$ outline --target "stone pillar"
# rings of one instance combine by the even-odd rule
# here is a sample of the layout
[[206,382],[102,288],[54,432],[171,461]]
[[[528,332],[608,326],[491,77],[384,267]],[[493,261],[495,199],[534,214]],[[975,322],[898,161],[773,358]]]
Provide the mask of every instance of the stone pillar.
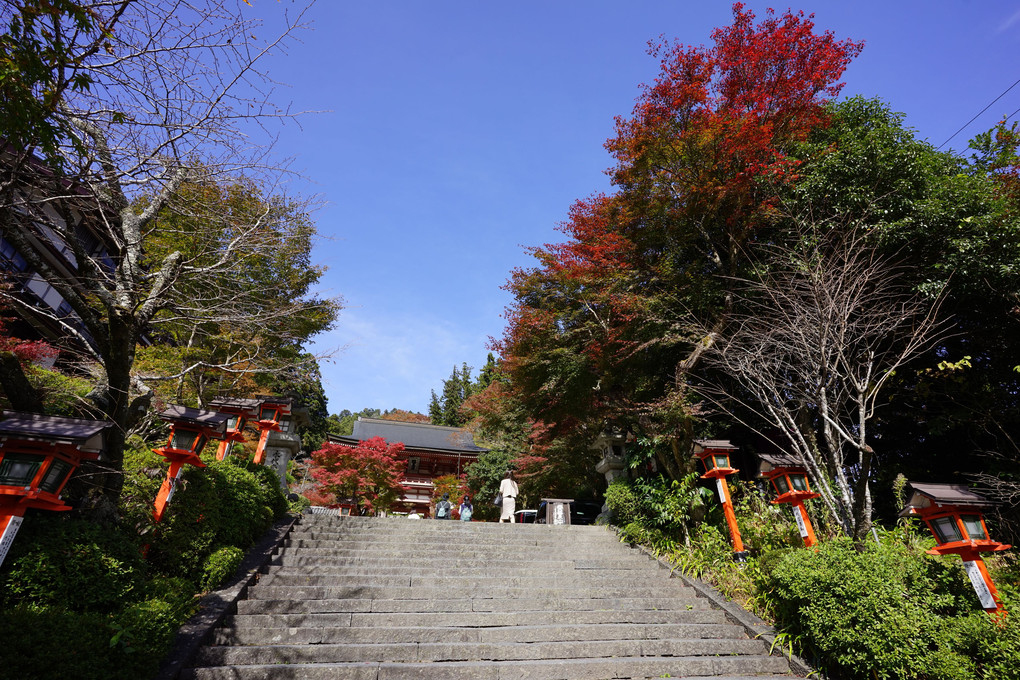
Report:
[[287,481],[287,468],[292,456],[292,452],[289,448],[269,446],[266,450],[266,455],[264,465],[273,469],[279,477],[282,489],[285,495],[289,491]]

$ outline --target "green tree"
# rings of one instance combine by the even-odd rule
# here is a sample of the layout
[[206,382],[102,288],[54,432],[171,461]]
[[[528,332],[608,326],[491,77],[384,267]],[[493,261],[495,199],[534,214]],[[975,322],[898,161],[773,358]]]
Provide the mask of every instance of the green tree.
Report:
[[[239,182],[222,186],[189,184],[181,187],[182,205],[160,212],[144,238],[146,260],[152,267],[176,253],[183,257],[186,276],[180,277],[149,324],[149,336],[156,342],[138,350],[139,366],[150,376],[146,381],[169,385],[162,396],[180,403],[206,403],[209,399],[226,394],[242,395],[264,390],[266,381],[289,381],[302,371],[318,372],[317,358],[301,350],[310,337],[332,326],[339,308],[338,299],[320,299],[308,293],[325,269],[311,263],[311,249],[315,228],[304,205],[281,197],[263,197],[251,182]],[[259,224],[257,233],[247,235],[243,252],[229,253],[231,242],[249,224]],[[237,260],[232,272],[217,264],[224,255]]]
[[[900,116],[879,100],[853,98],[830,107],[830,125],[816,130],[798,153],[804,159],[799,180],[781,200],[791,213],[810,213],[815,220],[837,225],[851,219],[865,223],[870,246],[902,267],[911,288],[930,298],[943,290],[942,313],[954,323],[954,334],[898,372],[888,386],[888,402],[878,414],[871,431],[879,442],[882,464],[875,472],[880,488],[890,488],[894,476],[901,472],[912,479],[954,479],[961,473],[989,472],[995,475],[1016,471],[1020,457],[1015,434],[1020,428],[1020,375],[1014,369],[1020,362],[1016,290],[1020,290],[1020,199],[1011,189],[1017,149],[1005,129],[978,135],[972,159],[939,151],[916,137]],[[894,499],[885,494],[878,499],[887,517],[896,511]]]
[[[223,281],[247,281],[264,236],[262,215],[254,211],[232,223],[230,235],[219,243],[218,255],[205,259],[174,249],[157,262],[146,254],[147,237],[168,214],[192,215],[196,207],[193,187],[222,189],[239,184],[244,174],[259,187],[258,196],[271,196],[275,174],[265,170],[264,149],[241,130],[241,121],[267,120],[280,114],[263,99],[250,99],[267,77],[256,64],[281,45],[294,26],[265,46],[256,38],[249,18],[212,1],[193,3],[185,13],[172,3],[115,2],[63,3],[57,8],[90,7],[89,30],[80,30],[76,24],[52,18],[52,44],[60,43],[67,54],[83,56],[78,68],[92,79],[86,89],[65,88],[53,103],[41,109],[66,135],[51,152],[39,141],[42,163],[23,163],[0,189],[0,233],[22,253],[33,271],[59,294],[74,314],[53,320],[91,351],[103,374],[91,396],[98,412],[115,423],[97,479],[107,507],[113,506],[122,486],[124,439],[148,399],[148,389],[133,372],[137,347],[150,334],[154,322],[169,323],[165,311],[214,322],[232,305]],[[77,266],[73,277],[48,265],[33,247],[33,241],[55,241],[65,245]],[[239,311],[265,317],[269,326],[287,323],[272,310],[241,305]],[[95,30],[104,30],[116,18],[116,32],[104,32],[101,51],[78,48],[95,42]],[[90,232],[98,235],[101,247],[81,235]],[[226,215],[217,215],[217,228],[230,221]],[[179,297],[197,292],[209,294],[189,300]],[[197,282],[212,283],[209,291]]]
[[0,127],[6,140],[26,160],[37,147],[50,162],[59,162],[58,146],[71,136],[70,124],[60,108],[66,92],[86,92],[95,82],[89,67],[94,57],[107,47],[119,20],[133,0],[114,2],[79,2],[72,0],[9,0],[2,12],[7,31],[0,36]]

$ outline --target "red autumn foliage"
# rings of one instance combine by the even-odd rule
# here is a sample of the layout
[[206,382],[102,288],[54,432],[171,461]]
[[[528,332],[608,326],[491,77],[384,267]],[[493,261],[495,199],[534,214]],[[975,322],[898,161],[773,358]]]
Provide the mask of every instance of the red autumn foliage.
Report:
[[422,424],[430,424],[429,416],[420,413],[412,412],[401,409],[395,409],[387,413],[386,412],[378,417],[383,420]]
[[44,341],[28,341],[12,337],[7,328],[6,320],[0,316],[0,352],[12,352],[23,365],[52,359],[59,354],[59,350]]
[[317,482],[313,492],[332,499],[332,505],[339,498],[355,498],[359,508],[371,512],[389,507],[400,497],[403,474],[406,464],[400,457],[405,445],[401,443],[388,444],[381,436],[360,442],[356,447],[327,443],[320,449],[312,453],[312,478]]
[[617,136],[606,143],[619,162],[613,178],[623,187],[654,181],[660,190],[680,195],[684,210],[706,212],[725,210],[728,221],[737,222],[770,205],[769,198],[756,197],[753,190],[756,180],[787,181],[798,165],[784,153],[791,143],[804,140],[813,128],[825,122],[824,101],[837,95],[843,84],[838,82],[850,61],[860,53],[864,43],[835,39],[830,30],[816,35],[812,15],[787,12],[778,18],[771,8],[762,22],[755,24],[755,15],[740,2],[733,4],[734,24],[712,31],[713,47],[692,47],[663,40],[650,46],[650,54],[660,59],[660,73],[654,84],[645,88],[629,119],[617,117]]
[[630,117],[616,118],[616,135],[605,144],[618,163],[611,173],[618,192],[577,201],[561,229],[568,241],[531,250],[540,265],[514,271],[506,287],[516,298],[506,313],[504,336],[490,345],[501,354],[512,400],[496,394],[479,410],[492,412],[515,401],[524,405],[528,421],[547,423],[529,436],[534,445],[570,431],[570,419],[597,422],[630,405],[657,403],[665,398],[691,346],[686,316],[701,322],[723,312],[725,279],[739,276],[745,261],[744,247],[752,237],[769,238],[762,228],[775,223],[777,188],[796,179],[797,162],[791,152],[818,126],[827,124],[825,102],[841,90],[840,77],[864,44],[814,31],[813,14],[769,11],[761,21],[741,3],[735,3],[733,24],[713,31],[711,46],[688,46],[663,40],[649,49],[660,61],[659,77],[641,93]]

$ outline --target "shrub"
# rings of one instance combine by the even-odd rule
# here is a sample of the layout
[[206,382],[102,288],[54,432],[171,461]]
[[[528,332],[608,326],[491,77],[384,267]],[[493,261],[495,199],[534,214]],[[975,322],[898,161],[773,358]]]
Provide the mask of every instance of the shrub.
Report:
[[288,511],[293,514],[298,514],[302,513],[313,504],[311,500],[302,495],[292,494],[288,500]]
[[[975,614],[989,618],[982,612],[975,612],[975,601],[958,566],[901,543],[897,536],[889,536],[881,543],[870,543],[859,553],[846,538],[820,544],[816,550],[795,550],[783,555],[771,570],[757,570],[758,592],[767,593],[770,606],[784,632],[804,640],[805,652],[838,677],[890,679],[895,678],[938,678],[947,680],[978,677],[979,654],[966,655],[965,632],[975,626],[987,635],[992,629],[977,622],[965,623]],[[1003,665],[997,646],[989,644],[984,665]],[[1020,661],[1015,646],[1011,664]],[[972,635],[970,643],[978,644]]]
[[605,495],[605,502],[611,513],[613,523],[618,526],[625,527],[639,518],[639,499],[632,486],[627,480],[616,480],[608,486]]
[[54,369],[48,369],[32,364],[26,367],[26,375],[38,391],[47,414],[60,416],[75,415],[82,413],[82,405],[88,403],[86,396],[94,386],[92,381],[79,377],[66,375]]
[[711,492],[700,487],[697,473],[693,473],[681,480],[669,480],[662,476],[637,479],[631,482],[617,480],[606,491],[606,502],[616,522],[621,526],[638,525],[629,531],[634,532],[639,528],[652,531],[658,541],[667,543],[678,540],[686,542],[695,516],[704,506],[704,498]]
[[215,589],[234,574],[244,557],[244,551],[231,545],[217,550],[208,556],[203,567],[203,573],[201,588],[206,591]]
[[129,605],[109,623],[114,634],[110,637],[109,646],[119,649],[120,653],[129,660],[134,668],[134,677],[153,677],[161,660],[168,652],[178,630],[192,614],[191,598],[179,600],[151,599]]
[[207,468],[187,470],[162,522],[154,527],[149,558],[150,563],[162,574],[184,576],[197,585],[204,580],[206,559],[218,547],[232,546],[244,550],[254,543],[271,524],[275,518],[284,514],[288,506],[274,471],[264,466],[233,460],[219,461],[211,460]]
[[120,609],[124,603],[140,598],[145,569],[137,540],[114,527],[107,527],[80,519],[39,513],[28,517],[5,563],[0,583],[3,601],[8,607],[23,603],[40,607],[58,607],[77,612],[89,611],[107,613]]
[[82,613],[56,609],[40,609],[25,605],[20,605],[12,609],[5,610],[0,618],[0,636],[4,641],[3,663],[0,663],[0,680],[22,680],[26,678],[75,678],[79,680],[106,680],[127,675],[115,675],[119,668],[112,663],[110,642],[111,631],[108,625],[108,617],[98,613]]
[[192,612],[187,600],[173,602],[157,599],[130,604],[120,613],[111,615],[94,612],[74,612],[59,608],[40,608],[23,605],[4,611],[0,619],[0,636],[4,641],[3,662],[0,666],[0,680],[22,680],[26,678],[73,678],[77,680],[133,680],[154,676],[161,660],[167,653],[177,631]]

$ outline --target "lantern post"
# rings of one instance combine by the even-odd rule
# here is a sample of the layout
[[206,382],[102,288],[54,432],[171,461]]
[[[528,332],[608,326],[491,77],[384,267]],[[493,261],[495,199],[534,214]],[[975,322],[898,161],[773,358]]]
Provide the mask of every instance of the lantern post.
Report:
[[105,447],[105,430],[112,426],[110,422],[3,411],[0,417],[0,565],[3,562],[28,509],[32,508],[63,512],[71,508],[61,500],[60,494],[71,475],[83,460],[96,460]]
[[281,419],[291,415],[293,399],[285,397],[262,397],[256,426],[260,432],[259,443],[254,458],[254,463],[262,465],[270,433],[281,430],[280,424]]
[[810,489],[806,468],[794,458],[784,454],[760,454],[759,476],[770,481],[777,493],[777,498],[771,502],[775,504],[789,504],[792,508],[799,532],[807,548],[816,545],[816,539],[811,521],[804,507],[803,501],[820,496]]
[[262,403],[261,399],[231,398],[223,398],[210,401],[209,406],[217,412],[228,416],[225,437],[219,441],[216,458],[221,461],[225,459],[232,444],[244,442],[243,430],[248,421],[259,416],[259,410]]
[[746,561],[747,553],[744,548],[737,523],[726,479],[729,475],[737,473],[737,469],[731,466],[730,453],[738,449],[727,440],[695,440],[693,450],[695,457],[701,461],[705,469],[705,473],[701,475],[701,479],[714,479],[723,509],[724,515],[729,529],[734,550],[733,556],[735,561],[742,562]]
[[961,484],[932,484],[911,482],[912,496],[900,516],[918,516],[925,522],[939,544],[926,552],[935,555],[957,554],[961,556],[966,571],[983,609],[990,614],[1004,612],[995,586],[979,553],[1004,551],[1013,547],[990,539],[984,521],[982,509],[993,507],[994,503]]
[[227,422],[231,416],[212,411],[173,405],[158,415],[172,426],[167,445],[153,450],[158,454],[166,458],[170,463],[167,475],[162,484],[154,505],[154,520],[160,522],[167,506],[173,496],[185,463],[204,468],[205,464],[199,457],[206,443],[211,439],[222,439],[227,437]]

